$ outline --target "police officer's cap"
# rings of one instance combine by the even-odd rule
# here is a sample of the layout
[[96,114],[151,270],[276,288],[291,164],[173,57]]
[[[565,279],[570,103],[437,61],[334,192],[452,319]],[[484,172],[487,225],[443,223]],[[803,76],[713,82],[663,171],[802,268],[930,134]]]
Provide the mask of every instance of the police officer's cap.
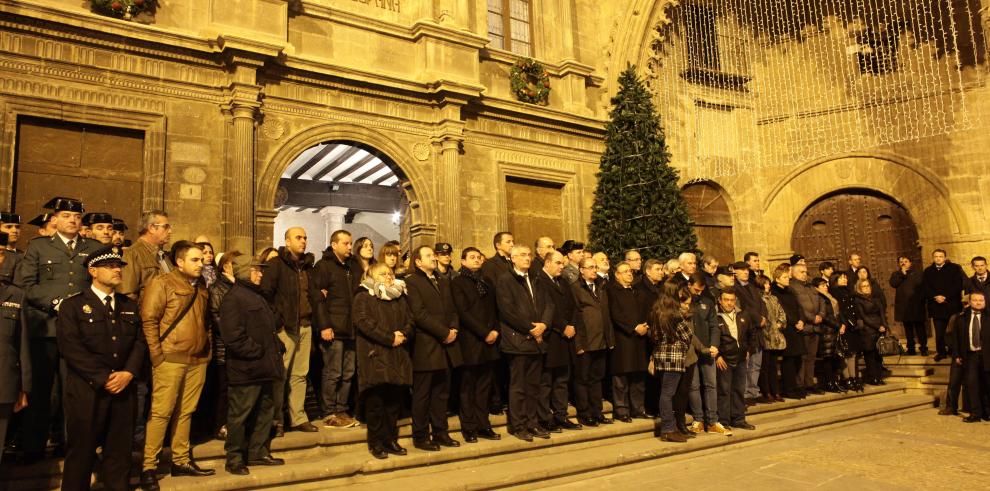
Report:
[[111,245],[102,248],[91,254],[90,255],[84,264],[86,268],[105,266],[113,264],[124,266],[128,263],[123,261],[122,255],[122,251],[120,247]]
[[435,250],[436,254],[443,255],[449,255],[453,252],[452,246],[448,243],[441,243],[435,243]]
[[48,213],[39,215],[27,223],[40,228],[45,226],[52,218],[52,214]]
[[8,224],[21,224],[21,215],[7,212],[0,212],[0,222]]
[[73,198],[59,197],[55,197],[43,206],[43,208],[52,210],[55,212],[66,211],[82,213],[84,210],[83,204],[80,200]]
[[559,250],[559,252],[565,256],[571,252],[584,249],[584,243],[569,239],[564,242]]
[[91,226],[98,223],[113,224],[113,218],[110,214],[106,213],[98,212],[88,213],[82,217],[82,224],[85,226]]
[[112,218],[113,226],[113,231],[126,232],[128,228],[123,220],[118,218]]

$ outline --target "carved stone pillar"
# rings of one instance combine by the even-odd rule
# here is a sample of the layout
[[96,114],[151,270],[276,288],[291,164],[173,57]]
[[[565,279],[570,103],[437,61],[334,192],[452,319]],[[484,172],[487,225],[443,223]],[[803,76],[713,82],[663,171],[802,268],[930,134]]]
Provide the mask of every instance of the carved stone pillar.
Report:
[[460,182],[459,156],[461,139],[457,137],[445,136],[437,140],[440,154],[437,176],[439,185],[438,194],[439,201],[438,232],[438,241],[449,242],[456,251],[462,246],[461,227]]
[[255,117],[259,105],[256,100],[244,99],[236,99],[223,109],[231,115],[232,120],[231,133],[229,141],[229,151],[225,164],[225,179],[229,179],[224,189],[223,218],[224,243],[227,250],[238,250],[247,254],[253,253],[254,219],[254,191]]
[[324,217],[326,226],[325,233],[326,244],[330,244],[330,237],[333,232],[343,229],[345,224],[345,216],[349,210],[345,207],[333,206],[328,206],[320,209],[320,215]]

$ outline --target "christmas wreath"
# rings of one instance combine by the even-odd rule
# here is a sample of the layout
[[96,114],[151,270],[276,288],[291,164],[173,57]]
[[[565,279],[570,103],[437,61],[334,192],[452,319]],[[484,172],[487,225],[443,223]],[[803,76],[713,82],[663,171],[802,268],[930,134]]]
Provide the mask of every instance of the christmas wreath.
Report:
[[523,102],[541,105],[547,105],[550,92],[550,85],[548,72],[542,65],[531,59],[526,58],[518,61],[512,68],[510,73],[511,81],[511,88],[517,99]]
[[153,12],[157,5],[157,0],[91,0],[91,4],[93,11],[100,14],[129,20],[134,16],[143,12],[149,11]]

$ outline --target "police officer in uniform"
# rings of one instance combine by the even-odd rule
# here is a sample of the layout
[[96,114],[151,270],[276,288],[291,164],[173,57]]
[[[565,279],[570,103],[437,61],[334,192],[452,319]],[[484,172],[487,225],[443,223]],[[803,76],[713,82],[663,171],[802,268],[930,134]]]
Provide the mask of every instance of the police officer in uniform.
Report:
[[137,399],[133,379],[140,369],[147,350],[136,303],[124,295],[114,292],[122,279],[121,269],[124,264],[119,248],[108,246],[93,252],[84,262],[93,284],[80,293],[72,295],[61,303],[58,318],[58,346],[66,365],[63,400],[65,408],[67,454],[64,463],[62,490],[89,490],[97,447],[102,447],[103,485],[110,490],[127,490],[130,453]]
[[100,212],[98,213],[88,213],[83,216],[83,224],[89,227],[89,233],[88,238],[95,239],[105,246],[112,244],[113,228],[113,218],[110,214]]
[[18,250],[16,247],[21,231],[21,219],[20,215],[7,212],[0,212],[0,232],[8,234],[8,239],[7,244],[3,246],[6,255],[6,259],[0,269],[0,279],[4,279],[10,283],[14,280],[14,272],[23,255],[23,251]]
[[49,237],[55,233],[54,222],[54,214],[48,213],[44,213],[29,221],[28,224],[38,227],[38,236]]
[[78,236],[83,205],[78,199],[56,197],[44,206],[54,211],[56,232],[53,236],[32,239],[16,272],[15,284],[24,290],[28,308],[28,325],[33,376],[33,389],[29,396],[29,405],[22,420],[21,435],[24,462],[28,463],[42,459],[50,428],[54,423],[57,443],[61,434],[62,424],[55,411],[61,407],[61,391],[52,392],[58,379],[60,360],[56,338],[56,322],[60,303],[71,295],[89,288],[91,282],[83,262],[101,246],[99,242]]
[[[23,314],[24,296],[23,291],[10,283],[8,279],[4,278],[0,280],[0,444],[5,441],[6,431],[11,416],[25,407],[28,401],[27,396],[31,389],[31,376],[26,319]],[[0,250],[8,244],[8,234],[0,231]],[[0,251],[0,265],[7,262],[7,253]]]

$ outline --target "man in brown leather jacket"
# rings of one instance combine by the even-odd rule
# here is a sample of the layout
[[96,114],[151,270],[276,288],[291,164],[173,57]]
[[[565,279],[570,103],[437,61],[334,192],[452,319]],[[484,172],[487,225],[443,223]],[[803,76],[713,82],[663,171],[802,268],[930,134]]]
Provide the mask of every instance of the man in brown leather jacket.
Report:
[[210,334],[205,325],[208,294],[206,288],[199,284],[203,261],[203,251],[198,245],[182,240],[173,247],[177,267],[167,275],[158,276],[149,282],[142,293],[141,316],[152,367],[152,405],[147,424],[141,485],[146,491],[159,489],[155,473],[166,430],[173,415],[177,419],[171,441],[172,463],[171,476],[205,476],[214,474],[213,469],[201,469],[191,459],[189,439],[191,416],[195,409],[201,393],[210,356]]

